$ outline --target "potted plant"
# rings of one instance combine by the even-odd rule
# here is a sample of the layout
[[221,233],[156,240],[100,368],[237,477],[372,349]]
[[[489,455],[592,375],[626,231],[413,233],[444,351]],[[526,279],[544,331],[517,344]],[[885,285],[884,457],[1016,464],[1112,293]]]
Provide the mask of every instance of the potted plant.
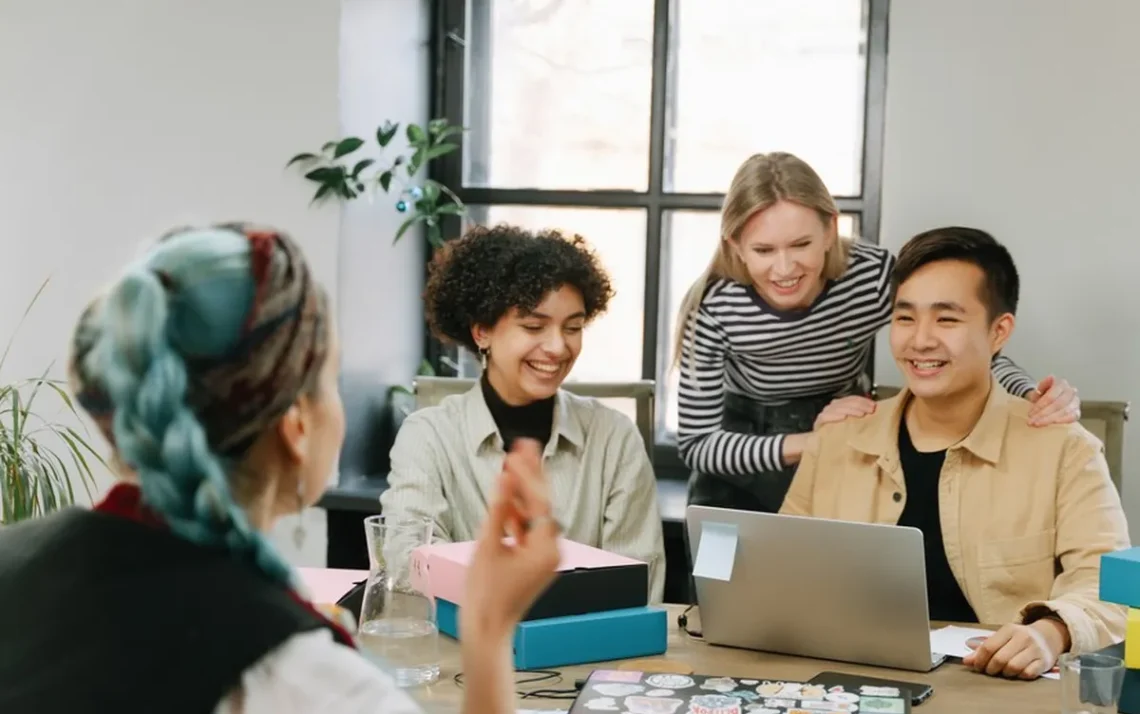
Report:
[[[372,201],[378,192],[397,195],[394,209],[409,216],[398,228],[393,238],[394,245],[414,226],[422,224],[433,250],[446,242],[441,224],[447,216],[463,217],[467,210],[453,190],[430,178],[417,183],[417,175],[434,161],[455,151],[460,147],[450,139],[462,133],[463,129],[452,125],[444,118],[430,120],[425,127],[414,123],[405,124],[403,133],[408,149],[387,159],[383,156],[400,132],[400,123],[386,121],[376,129],[374,151],[361,137],[351,136],[326,142],[319,150],[299,153],[287,161],[286,168],[296,166],[306,179],[316,185],[311,203],[321,203],[328,200],[352,201],[362,197]],[[399,422],[414,409],[414,396],[408,386],[396,385],[388,393]],[[435,376],[430,360],[424,359],[416,373],[420,376]],[[440,359],[457,373],[455,362],[444,356]]]
[[[448,139],[463,132],[461,128],[450,125],[446,119],[433,119],[424,127],[411,123],[407,124],[404,132],[411,154],[401,153],[384,162],[380,155],[365,156],[358,152],[367,145],[363,139],[353,136],[326,142],[319,151],[300,153],[290,159],[286,167],[296,166],[305,173],[303,177],[316,185],[313,202],[317,203],[330,199],[350,201],[363,196],[372,201],[378,189],[386,194],[397,191],[396,211],[410,214],[398,229],[393,239],[394,244],[414,225],[423,224],[432,247],[440,247],[444,242],[441,223],[445,216],[463,216],[466,208],[453,191],[440,182],[428,179],[417,185],[415,176],[433,161],[458,149],[458,145]],[[376,130],[375,141],[382,155],[399,132],[400,124],[387,121]]]
[[[74,503],[77,480],[90,498],[95,484],[91,461],[106,466],[101,456],[89,444],[86,436],[71,426],[49,417],[41,409],[45,397],[52,398],[66,415],[82,423],[62,381],[47,378],[50,367],[39,377],[0,384],[0,487],[0,524],[7,525],[44,515]],[[47,285],[46,279],[29,304],[0,358],[1,371],[20,326]]]

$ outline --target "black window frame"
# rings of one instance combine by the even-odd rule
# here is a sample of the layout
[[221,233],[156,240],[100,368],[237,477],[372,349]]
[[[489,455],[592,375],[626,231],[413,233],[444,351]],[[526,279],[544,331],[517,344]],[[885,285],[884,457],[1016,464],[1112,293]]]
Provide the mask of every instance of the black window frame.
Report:
[[[668,367],[658,355],[668,355],[669,337],[663,328],[661,270],[669,261],[668,210],[720,211],[724,193],[681,193],[665,191],[672,142],[666,140],[667,119],[677,94],[667,83],[677,74],[669,71],[669,60],[675,56],[673,22],[679,0],[654,0],[654,13],[648,185],[646,191],[463,187],[464,149],[485,138],[468,131],[459,139],[461,149],[432,163],[430,177],[447,185],[466,203],[475,206],[510,205],[645,210],[646,218],[642,377],[662,384],[663,369]],[[468,0],[435,0],[432,11],[432,117],[446,117],[453,124],[464,125],[466,82],[471,79],[485,84],[472,89],[475,96],[488,98],[481,110],[488,111],[492,73],[466,66],[466,46],[490,47],[490,0],[470,0],[475,12],[467,18]],[[860,237],[875,244],[879,243],[890,0],[866,0],[866,63],[861,192],[859,196],[834,196],[840,212],[857,216]],[[677,453],[676,443],[658,439],[653,451],[658,478],[687,478],[688,472]],[[454,374],[456,355],[427,334],[424,353],[439,374]],[[453,236],[460,232],[459,218],[450,217],[444,227],[444,235]],[[663,400],[657,400],[658,433],[666,415]],[[866,370],[873,376],[873,349]],[[473,52],[472,63],[486,62]]]

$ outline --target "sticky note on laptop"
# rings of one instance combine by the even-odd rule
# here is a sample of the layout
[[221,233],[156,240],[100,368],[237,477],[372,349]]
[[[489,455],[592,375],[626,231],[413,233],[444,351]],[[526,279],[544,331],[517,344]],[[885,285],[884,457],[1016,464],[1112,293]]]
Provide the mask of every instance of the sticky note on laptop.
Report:
[[731,579],[738,542],[738,530],[734,523],[702,522],[699,544],[694,564],[693,575],[697,577],[727,581]]

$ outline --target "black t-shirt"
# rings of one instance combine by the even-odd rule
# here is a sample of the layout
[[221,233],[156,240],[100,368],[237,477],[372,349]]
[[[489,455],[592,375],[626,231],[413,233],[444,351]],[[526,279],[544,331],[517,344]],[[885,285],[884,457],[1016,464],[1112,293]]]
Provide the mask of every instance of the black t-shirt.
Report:
[[544,447],[549,440],[553,429],[554,397],[519,406],[510,405],[502,399],[490,384],[485,373],[481,380],[481,386],[485,401],[498,429],[503,442],[503,449],[509,451],[515,438],[529,438],[537,440]]
[[921,452],[916,449],[909,434],[905,417],[900,420],[898,440],[901,465],[904,473],[907,501],[897,525],[915,527],[921,530],[924,536],[926,577],[930,619],[958,622],[977,622],[977,616],[962,591],[950,568],[945,550],[939,512],[939,478],[946,454],[945,450],[933,452]]

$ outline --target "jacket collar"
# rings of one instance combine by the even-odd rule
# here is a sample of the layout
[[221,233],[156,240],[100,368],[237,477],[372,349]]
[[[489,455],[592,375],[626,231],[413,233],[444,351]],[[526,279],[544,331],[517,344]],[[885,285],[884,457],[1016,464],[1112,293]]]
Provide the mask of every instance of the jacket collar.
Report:
[[[467,446],[471,455],[477,455],[490,438],[501,452],[503,448],[503,442],[497,426],[483,395],[481,385],[477,383],[462,396],[466,428]],[[573,397],[560,388],[555,396],[555,405],[551,437],[544,449],[544,455],[550,456],[557,447],[559,439],[564,439],[574,447],[579,449],[583,447],[585,439],[585,431],[580,416],[574,408]]]
[[[898,435],[900,423],[911,396],[909,390],[904,388],[899,394],[880,403],[874,414],[858,424],[849,442],[853,448],[868,455],[878,457],[880,464],[890,469],[899,463]],[[1015,399],[991,376],[990,392],[981,415],[968,435],[958,444],[952,447],[964,449],[981,459],[992,464],[1000,460],[1010,409]]]

